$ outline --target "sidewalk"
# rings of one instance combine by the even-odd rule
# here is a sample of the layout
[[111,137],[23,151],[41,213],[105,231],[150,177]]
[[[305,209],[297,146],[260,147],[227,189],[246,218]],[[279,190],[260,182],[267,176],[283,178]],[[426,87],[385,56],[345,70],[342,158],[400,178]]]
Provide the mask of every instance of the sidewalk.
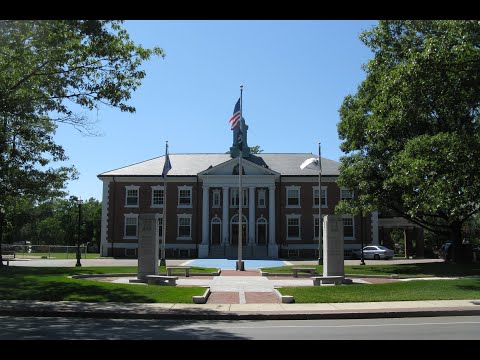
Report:
[[480,315],[480,300],[405,301],[389,302],[357,303],[292,304],[189,304],[151,303],[147,304],[131,303],[90,303],[73,301],[69,302],[50,302],[36,301],[2,300],[0,304],[0,315],[5,316],[69,317],[108,318],[163,319],[203,319],[207,320],[248,319],[268,320],[279,319],[296,319],[300,320],[313,319],[379,318],[406,317],[419,317]]

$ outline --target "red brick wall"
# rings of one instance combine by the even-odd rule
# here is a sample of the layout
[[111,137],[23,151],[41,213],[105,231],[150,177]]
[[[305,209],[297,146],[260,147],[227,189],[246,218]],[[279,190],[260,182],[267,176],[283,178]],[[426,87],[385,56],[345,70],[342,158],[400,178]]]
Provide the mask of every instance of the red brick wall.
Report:
[[[181,182],[169,183],[167,187],[167,244],[199,244],[202,240],[202,198],[203,194],[202,185],[195,176],[190,182]],[[289,240],[288,244],[316,244],[318,240],[313,238],[313,215],[318,213],[318,207],[312,207],[313,201],[313,187],[318,185],[314,182],[284,182],[280,181],[277,185],[275,190],[276,238],[278,244],[286,244],[286,214],[301,214],[301,240]],[[135,214],[148,213],[162,213],[163,208],[151,208],[152,186],[163,185],[163,183],[143,182],[110,182],[109,187],[108,224],[108,246],[110,247],[112,240],[117,244],[135,242],[135,239],[124,239],[124,215],[131,213]],[[185,214],[192,214],[192,241],[177,240],[177,214]],[[322,215],[334,214],[336,205],[340,199],[340,189],[335,182],[323,182],[322,187],[327,187],[327,202],[328,208],[322,208]],[[222,219],[223,193],[222,188],[211,187],[209,193],[209,223],[216,213]],[[301,208],[286,208],[286,188],[293,185],[300,186]],[[192,208],[178,208],[178,187],[183,185],[192,186]],[[139,186],[139,207],[125,207],[126,186],[131,185]],[[255,222],[261,214],[270,222],[269,215],[269,189],[264,187],[266,208],[258,208],[258,188],[255,188]],[[365,243],[371,242],[371,217],[368,213],[364,218],[364,225]],[[355,241],[346,240],[345,244],[352,243],[358,243],[360,239],[360,216],[355,216]],[[220,190],[220,208],[213,208],[213,190]],[[229,208],[228,222],[234,214],[238,214],[238,209]],[[248,207],[243,209],[243,214],[249,218]]]

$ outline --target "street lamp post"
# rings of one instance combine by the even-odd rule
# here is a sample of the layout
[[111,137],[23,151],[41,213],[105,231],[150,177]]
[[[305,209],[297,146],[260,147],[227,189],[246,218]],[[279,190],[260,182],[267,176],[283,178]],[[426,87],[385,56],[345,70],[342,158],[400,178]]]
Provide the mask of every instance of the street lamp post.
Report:
[[79,198],[77,201],[78,209],[78,229],[77,248],[76,257],[77,261],[75,266],[78,267],[82,266],[81,263],[80,259],[81,259],[80,245],[81,229],[81,209],[83,201]]
[[313,169],[313,168],[318,169],[318,208],[319,206],[318,213],[319,217],[318,222],[319,226],[318,231],[319,232],[318,237],[319,241],[318,242],[318,265],[322,265],[323,261],[323,236],[322,231],[323,227],[322,214],[321,178],[322,174],[321,155],[321,144],[319,141],[319,149],[318,158],[310,158],[304,161],[300,166],[302,170],[306,168]]
[[364,256],[364,250],[363,252],[364,244],[364,238],[363,219],[363,211],[361,211],[360,214],[360,229],[361,247],[361,258],[360,265],[365,265]]

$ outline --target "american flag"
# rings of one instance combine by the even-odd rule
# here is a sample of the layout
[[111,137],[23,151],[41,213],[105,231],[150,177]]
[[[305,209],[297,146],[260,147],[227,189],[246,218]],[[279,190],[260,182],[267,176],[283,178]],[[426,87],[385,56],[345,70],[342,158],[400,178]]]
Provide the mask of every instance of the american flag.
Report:
[[172,167],[171,164],[168,152],[168,146],[167,149],[166,154],[165,161],[163,169],[161,177],[162,176],[164,179],[167,175],[167,174]]
[[240,98],[239,98],[234,108],[233,115],[229,121],[230,124],[231,122],[231,130],[232,130],[237,127],[240,123]]

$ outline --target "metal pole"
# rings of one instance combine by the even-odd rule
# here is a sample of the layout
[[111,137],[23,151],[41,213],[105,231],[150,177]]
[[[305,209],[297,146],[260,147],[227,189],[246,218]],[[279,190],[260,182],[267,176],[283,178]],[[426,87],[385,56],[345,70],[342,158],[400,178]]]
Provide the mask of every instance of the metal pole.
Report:
[[167,182],[165,177],[164,184],[164,205],[162,217],[163,217],[162,230],[162,240],[161,253],[160,266],[166,266],[166,259],[165,252],[166,252],[165,248],[166,244],[165,240],[166,234],[166,210],[167,202],[166,204],[167,196]]
[[[243,223],[242,218],[243,193],[242,186],[242,149],[239,149],[239,217],[238,224],[239,228],[238,229],[238,260],[236,264],[236,271],[244,271],[244,263],[242,259],[242,243],[243,239],[242,232]],[[240,87],[241,92],[240,97],[240,123],[239,128],[243,133],[242,124],[242,102],[243,84]],[[242,142],[243,144],[243,137]]]
[[82,266],[81,263],[80,259],[81,257],[80,246],[81,226],[81,212],[82,200],[79,199],[78,202],[79,217],[78,220],[78,230],[77,247],[77,251],[76,255],[77,261],[75,266],[78,267]]
[[318,265],[322,265],[323,259],[323,236],[322,232],[323,228],[322,211],[322,203],[321,198],[322,200],[321,177],[322,170],[321,163],[321,144],[319,141],[319,160],[318,158],[319,166],[319,175],[318,179],[319,183],[319,236]]
[[363,249],[364,245],[364,238],[363,219],[363,211],[361,211],[360,214],[360,228],[361,246],[361,260],[360,265],[365,265],[364,257],[364,253]]
[[[162,232],[162,240],[161,253],[160,266],[166,266],[166,233],[166,226],[167,220],[166,222],[167,200],[167,177],[165,174],[164,181],[164,203],[163,212],[162,217],[163,215]],[[167,157],[168,151],[168,141],[166,141],[166,151],[165,153]],[[167,161],[167,159],[164,160]]]

